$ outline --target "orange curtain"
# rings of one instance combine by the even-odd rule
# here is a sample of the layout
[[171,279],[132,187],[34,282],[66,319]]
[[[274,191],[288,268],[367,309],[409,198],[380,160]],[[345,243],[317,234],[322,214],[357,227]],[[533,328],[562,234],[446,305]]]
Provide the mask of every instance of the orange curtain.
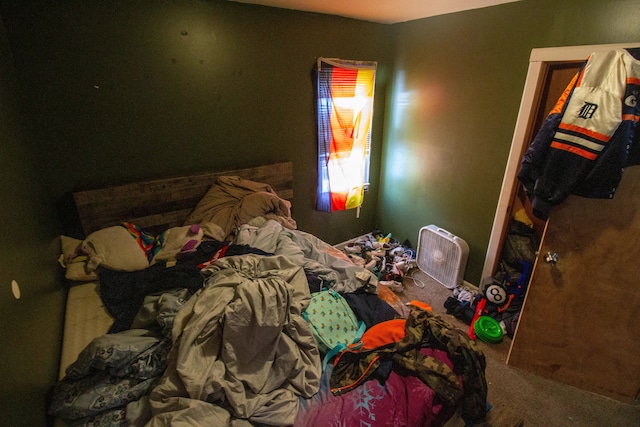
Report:
[[316,209],[329,212],[354,208],[361,206],[369,183],[369,165],[371,142],[371,126],[373,111],[374,90],[376,63],[370,62],[350,61],[320,58],[317,67],[318,148],[318,172],[319,176]]

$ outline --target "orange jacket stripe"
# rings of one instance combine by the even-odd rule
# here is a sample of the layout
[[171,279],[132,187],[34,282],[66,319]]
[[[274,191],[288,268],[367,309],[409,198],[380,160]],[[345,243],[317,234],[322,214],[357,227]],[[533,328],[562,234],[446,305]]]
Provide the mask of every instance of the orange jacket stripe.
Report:
[[590,130],[582,127],[569,124],[565,123],[560,123],[558,127],[559,129],[563,129],[572,132],[581,134],[600,141],[603,143],[607,143],[610,139],[610,136]]
[[581,148],[566,144],[554,141],[550,144],[552,148],[558,149],[572,153],[591,160],[595,160],[597,158],[597,154],[581,149]]

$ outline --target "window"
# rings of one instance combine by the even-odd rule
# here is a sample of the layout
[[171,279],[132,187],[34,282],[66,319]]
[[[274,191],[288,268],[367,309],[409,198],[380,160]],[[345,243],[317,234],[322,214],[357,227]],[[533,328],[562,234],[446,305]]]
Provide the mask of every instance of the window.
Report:
[[317,62],[316,75],[316,88],[318,131],[318,182],[316,210],[330,212],[361,207],[364,199],[364,194],[369,185],[369,168],[371,144],[371,127],[373,110],[375,74],[377,64],[373,62],[353,61],[337,59],[319,58]]

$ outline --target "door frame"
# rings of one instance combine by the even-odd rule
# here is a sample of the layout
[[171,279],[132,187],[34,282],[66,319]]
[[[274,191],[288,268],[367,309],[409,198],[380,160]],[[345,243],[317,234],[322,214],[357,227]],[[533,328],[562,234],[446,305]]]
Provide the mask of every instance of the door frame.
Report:
[[481,279],[492,277],[495,273],[498,263],[503,240],[508,223],[512,201],[517,189],[517,174],[522,157],[529,142],[526,135],[530,135],[530,127],[534,121],[542,85],[549,65],[560,62],[584,61],[594,52],[615,50],[623,48],[640,47],[640,42],[636,43],[589,45],[547,48],[536,48],[531,51],[528,70],[509,155],[488,245]]

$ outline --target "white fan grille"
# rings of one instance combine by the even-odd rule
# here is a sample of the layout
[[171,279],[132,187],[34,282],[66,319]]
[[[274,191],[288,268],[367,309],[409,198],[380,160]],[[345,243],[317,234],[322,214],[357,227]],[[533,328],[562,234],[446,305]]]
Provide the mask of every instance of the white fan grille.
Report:
[[421,229],[420,232],[417,253],[417,263],[420,270],[448,288],[454,288],[462,283],[468,257],[468,245],[464,240],[435,225],[429,225]]

